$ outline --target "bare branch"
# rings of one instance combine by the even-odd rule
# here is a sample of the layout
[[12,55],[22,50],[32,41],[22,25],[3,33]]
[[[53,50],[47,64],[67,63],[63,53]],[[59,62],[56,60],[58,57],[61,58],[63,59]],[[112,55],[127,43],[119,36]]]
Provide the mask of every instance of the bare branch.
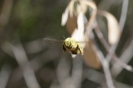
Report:
[[111,51],[108,44],[107,43],[105,39],[104,39],[102,34],[99,28],[98,27],[97,25],[94,29],[95,29],[95,31],[99,38],[101,42],[104,46],[109,55],[120,65],[124,68],[129,71],[133,71],[133,68],[120,60],[114,53],[114,52]]
[[[132,42],[130,44],[123,53],[120,57],[120,61],[121,60],[126,63],[127,63],[132,59],[133,55],[133,46],[132,48],[133,44],[133,39]],[[113,68],[112,66],[111,71],[114,77],[117,77],[120,72],[121,72],[123,68],[118,65],[117,64],[116,62],[114,65],[113,63]]]
[[72,76],[72,80],[74,84],[75,88],[80,88],[81,84],[82,74],[82,68],[83,64],[82,66],[83,62],[81,56],[77,56],[73,61],[73,65]]
[[7,65],[4,65],[2,68],[2,69],[0,73],[0,88],[6,88],[7,83],[10,75],[11,73],[11,67]]
[[10,45],[12,50],[18,63],[21,68],[22,69],[24,78],[28,87],[31,88],[40,88],[40,87],[37,81],[33,70],[30,65],[30,62],[29,62],[25,52],[21,44],[20,44],[16,46],[15,46],[11,44]]
[[[97,53],[97,55],[98,55],[104,70],[106,80],[108,88],[115,88],[114,84],[113,83],[113,82],[109,68],[109,63],[104,57],[104,56],[100,50],[98,50],[94,45],[93,47]],[[94,44],[94,39],[93,42]],[[95,45],[97,45],[96,43]]]
[[121,31],[123,31],[126,20],[127,15],[128,7],[129,0],[123,0],[122,6],[121,17],[120,15],[119,26]]
[[[92,81],[101,85],[103,84],[104,85],[103,83],[107,81],[104,80],[105,78],[104,74],[93,69],[89,68],[90,69],[85,69],[83,73],[85,74],[83,74],[86,78],[87,76],[87,79]],[[133,86],[131,86],[118,82],[114,80],[113,79],[114,83],[114,86],[115,84],[116,88],[133,88]],[[106,87],[99,87],[102,88],[108,88]],[[97,78],[98,78],[98,79],[97,80]]]
[[[123,31],[124,26],[126,19],[128,7],[128,4],[129,0],[123,0],[122,9],[121,15],[119,23],[120,30]],[[117,42],[117,43],[111,46],[110,51],[114,53],[120,40]],[[110,61],[111,60],[111,56],[109,54],[106,56],[106,60],[107,59]]]

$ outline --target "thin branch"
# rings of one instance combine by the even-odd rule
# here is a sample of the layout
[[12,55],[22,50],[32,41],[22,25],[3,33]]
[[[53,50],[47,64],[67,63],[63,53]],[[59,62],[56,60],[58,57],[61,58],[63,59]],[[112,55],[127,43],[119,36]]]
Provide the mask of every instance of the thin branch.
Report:
[[[109,62],[107,61],[102,53],[97,47],[93,46],[93,48],[94,48],[96,52],[99,57],[99,59],[102,65],[104,71],[107,84],[108,88],[115,88],[114,84],[113,83],[113,82],[109,68]],[[92,38],[94,44],[97,45],[94,41]]]
[[7,65],[4,65],[1,70],[0,75],[0,88],[6,88],[7,83],[10,75],[11,73],[11,67]]
[[[72,76],[70,76],[70,68],[71,70],[70,66],[70,62],[69,64],[65,63],[68,62],[64,59],[66,58],[62,58],[60,62],[59,63],[57,70],[57,76],[60,83],[61,88],[67,88],[72,86],[74,88],[80,88],[82,79],[82,62],[83,62],[80,56],[78,56],[80,55],[76,56],[73,60]],[[54,85],[56,84],[53,84],[50,86]]]
[[72,76],[72,80],[74,84],[75,88],[80,88],[82,80],[82,71],[83,61],[81,57],[82,56],[77,56],[77,58],[76,56],[74,60],[73,58],[73,65]]
[[68,62],[67,59],[68,58],[62,57],[59,62],[57,68],[56,72],[58,80],[61,86],[62,85],[63,85],[67,78],[69,78],[70,74],[69,73],[71,69],[71,67],[70,63],[66,63]]
[[[104,74],[100,72],[90,68],[88,69],[84,69],[84,73],[83,71],[84,74],[83,74],[85,77],[86,78],[89,80],[90,80],[96,83],[101,85],[102,86],[105,84],[102,82],[106,82],[106,80],[104,80],[105,78]],[[116,88],[133,88],[133,86],[130,86],[126,84],[119,82],[118,82],[114,80],[113,81]],[[103,87],[100,87],[100,88],[104,88]],[[104,87],[105,88],[106,88],[108,87]],[[98,79],[97,80],[97,78],[98,78]]]
[[129,0],[123,0],[122,6],[121,17],[120,15],[119,26],[121,31],[123,31],[126,20],[128,8]]
[[[30,59],[30,64],[32,67],[34,71],[36,71],[42,67],[42,66],[48,62],[53,60],[57,57],[60,57],[58,56],[60,52],[54,53],[57,54],[52,56],[54,57],[49,56],[49,53],[47,52],[51,52],[48,50],[43,53],[38,55],[31,60]],[[21,67],[17,67],[14,71],[13,69],[13,73],[11,74],[13,74],[10,79],[9,82],[11,84],[15,84],[19,82],[20,82],[20,81],[23,77],[23,73],[21,71]],[[11,48],[9,43],[7,42],[3,44],[2,47],[1,47],[4,52],[13,58],[15,58],[15,56],[14,56]],[[44,50],[46,47],[45,45],[44,47],[40,45],[40,42],[42,41],[35,40],[37,41],[33,41],[25,45],[27,46],[25,47],[27,51],[27,49],[30,45],[30,48],[34,48],[32,47],[36,45],[37,47],[36,43],[41,46]],[[56,51],[58,50],[53,49]],[[29,52],[28,52],[26,53],[31,53]],[[50,50],[52,51],[54,50]]]
[[[125,49],[123,53],[120,57],[120,59],[126,63],[127,63],[131,60],[129,59],[132,59],[133,55],[133,46],[132,48],[133,44],[133,38],[129,46]],[[114,66],[111,68],[112,75],[115,77],[117,77],[122,70],[123,68],[118,65],[116,63],[112,65]]]
[[[119,25],[121,32],[122,32],[124,27],[127,15],[128,5],[129,0],[123,0],[122,9],[120,18]],[[112,45],[110,49],[109,50],[114,53],[120,40],[116,43],[117,44]],[[106,60],[107,58],[109,62],[111,60],[111,56],[108,54],[106,57]]]
[[103,10],[107,10],[105,11],[110,10],[108,9],[112,7],[111,6],[115,3],[116,3],[117,0],[102,0],[99,5],[98,7],[101,11],[101,8]]
[[23,75],[27,85],[29,88],[40,88],[40,87],[37,81],[33,70],[30,65],[30,62],[29,62],[25,52],[21,44],[17,45],[19,46],[15,46],[11,44],[10,45],[10,46],[12,50],[19,65],[23,72]]
[[124,68],[129,71],[133,71],[133,68],[129,65],[126,64],[119,59],[114,53],[114,52],[111,51],[109,46],[105,39],[104,38],[99,28],[98,27],[97,25],[94,29],[96,29],[93,31],[95,31],[98,37],[105,48],[108,53],[118,64]]

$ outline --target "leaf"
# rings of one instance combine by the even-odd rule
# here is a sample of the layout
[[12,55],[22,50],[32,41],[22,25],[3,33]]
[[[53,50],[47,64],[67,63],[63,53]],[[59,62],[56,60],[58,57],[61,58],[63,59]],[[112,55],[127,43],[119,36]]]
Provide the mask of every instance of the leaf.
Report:
[[[78,16],[77,25],[78,23],[78,30],[77,28],[73,31],[72,35],[72,39],[73,38],[78,41],[88,41],[86,35],[84,33],[84,13],[80,12]],[[81,45],[84,50],[85,44],[86,43],[82,43]]]
[[73,17],[70,17],[70,15],[68,15],[68,19],[66,25],[67,29],[70,34],[74,33],[73,32],[77,27],[77,16],[73,15]]
[[101,67],[101,64],[97,55],[95,51],[95,49],[93,49],[92,45],[93,47],[93,43],[92,42],[89,38],[89,44],[86,45],[84,49],[84,56],[83,54],[84,58],[84,62],[89,66],[93,68],[97,69]]
[[108,35],[109,43],[111,44],[115,44],[118,40],[120,37],[121,32],[119,27],[118,22],[115,17],[111,14],[105,11],[99,11],[99,15],[100,14],[106,17],[108,24]]
[[71,1],[68,6],[69,14],[70,12],[70,17],[73,17],[74,9],[74,4],[76,0],[71,0]]
[[62,19],[61,24],[63,27],[66,23],[68,19],[68,10],[67,7],[65,11],[62,15]]
[[95,20],[97,12],[97,8],[96,4],[92,1],[83,0],[82,2],[83,4],[88,6],[92,8],[92,12],[90,16],[90,18],[87,24],[87,28],[91,29],[91,27]]
[[[72,37],[78,41],[86,41],[86,39],[84,33],[84,13],[80,12],[82,13],[79,13],[77,22],[78,26],[78,29],[76,30],[74,30],[73,34],[72,32]],[[83,49],[85,46],[84,42],[82,45]]]
[[[72,36],[72,38],[76,39],[78,41],[87,41],[89,40],[88,37],[87,33],[85,33],[85,24],[86,22],[84,13],[85,14],[87,10],[87,8],[88,6],[92,8],[92,11],[91,16],[87,25],[90,28],[95,20],[97,11],[97,8],[94,2],[90,1],[86,1],[86,0],[79,1],[79,4],[76,5],[76,9],[74,9],[74,6],[75,0],[72,0],[68,6],[68,10],[67,14],[68,12],[68,17],[66,25],[69,32]],[[101,65],[97,56],[96,55],[96,54],[93,48],[88,45],[90,44],[86,43],[81,43],[81,45],[84,50],[84,55],[83,55],[85,59],[84,59],[86,64],[94,68],[100,68]],[[64,19],[63,18],[64,22],[65,23],[67,16],[67,15],[64,15],[67,13],[63,13]],[[72,55],[73,59],[75,56],[76,55]]]

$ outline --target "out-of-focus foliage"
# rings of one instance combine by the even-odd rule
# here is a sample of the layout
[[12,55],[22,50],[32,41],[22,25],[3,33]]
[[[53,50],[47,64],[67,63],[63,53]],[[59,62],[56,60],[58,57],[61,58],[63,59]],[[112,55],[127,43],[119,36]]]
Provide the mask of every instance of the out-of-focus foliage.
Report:
[[[60,25],[60,18],[57,18],[61,16],[61,12],[63,11],[63,6],[57,7],[60,5],[58,5],[59,3],[55,1],[51,1],[54,3],[52,4],[50,4],[50,1],[38,0],[37,1],[35,0],[34,1],[28,0],[19,0],[21,1],[17,1],[17,3],[15,7],[14,13],[15,17],[14,15],[13,19],[16,19],[20,21],[20,23],[17,29],[18,29],[16,33],[16,35],[20,36],[21,39],[27,41],[39,38],[42,38],[46,36],[53,35],[55,38],[55,36],[59,38],[59,37],[63,37],[59,35],[66,33],[61,29],[63,29]],[[58,32],[56,31],[58,28]],[[54,7],[54,11],[53,9]]]
[[[66,28],[70,29],[68,25],[72,25],[76,18],[72,22],[71,18],[69,23],[67,23],[67,27],[61,27],[61,20],[62,14],[67,6],[70,0],[0,0],[0,88],[69,88],[69,87],[73,88],[77,87],[84,88],[107,88],[105,79],[103,69],[96,70],[90,67],[84,61],[82,56],[76,57],[78,58],[73,59],[69,53],[63,53],[62,46],[58,45],[47,45],[43,40],[43,38],[47,37],[61,40],[65,39],[62,37],[65,36],[66,38],[71,36],[66,29]],[[133,1],[131,0],[129,2],[127,16],[123,31],[121,34],[121,37],[116,49],[116,55],[121,59],[127,64],[133,65],[132,55],[133,51],[132,43],[133,23],[133,11],[132,9],[133,5]],[[111,68],[113,81],[116,88],[133,88],[133,73],[122,69],[118,67],[116,71],[115,65],[117,65],[113,63],[110,68]],[[122,5],[122,0],[94,0],[98,9],[100,10],[104,10],[111,13],[119,22],[121,13]],[[104,37],[108,42],[107,20],[103,17],[97,16],[98,23]],[[95,40],[100,49],[105,56],[107,53],[104,47],[96,36]],[[81,79],[83,80],[77,81],[81,83],[77,83],[74,81]],[[123,53],[127,51],[129,53]],[[73,32],[71,30],[69,32]],[[76,25],[78,24],[73,24]]]

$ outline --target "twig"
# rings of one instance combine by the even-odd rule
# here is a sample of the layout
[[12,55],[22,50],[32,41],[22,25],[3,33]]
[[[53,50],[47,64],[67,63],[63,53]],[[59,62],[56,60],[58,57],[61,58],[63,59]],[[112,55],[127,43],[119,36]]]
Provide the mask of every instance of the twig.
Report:
[[[113,83],[113,82],[109,68],[109,63],[104,57],[104,56],[100,50],[98,50],[94,45],[93,47],[95,50],[99,58],[101,63],[104,70],[106,80],[108,88],[115,88],[114,84]],[[96,46],[97,45],[94,41],[92,38],[93,42],[93,44],[94,42]]]
[[7,65],[4,65],[2,68],[2,69],[0,73],[0,88],[6,88],[7,83],[10,75],[11,73],[11,67]]
[[21,44],[17,45],[19,46],[15,46],[11,44],[10,45],[10,46],[12,50],[19,65],[23,72],[23,75],[27,85],[29,88],[40,88],[39,84],[38,84],[36,79],[35,76],[34,72],[30,65],[30,62],[29,62],[25,52]]
[[69,78],[70,74],[69,74],[71,67],[70,63],[67,63],[67,58],[63,57],[64,58],[61,58],[58,64],[57,69],[56,71],[58,80],[61,85],[63,85],[66,79]]
[[[129,59],[132,59],[133,55],[133,46],[132,48],[133,44],[133,38],[129,46],[125,49],[123,53],[120,57],[120,59],[126,63],[127,63],[131,60]],[[120,72],[121,72],[123,68],[118,65],[117,64],[116,62],[112,67],[111,70],[113,76],[116,77],[117,77]]]
[[119,26],[121,31],[123,31],[126,19],[127,15],[128,7],[129,0],[123,0],[122,6],[121,17],[120,15]]
[[[90,28],[87,27],[88,25],[86,25],[86,27],[85,27],[87,31],[86,32],[87,32],[87,34],[90,36],[91,39],[93,40],[93,43],[95,43],[94,45],[91,46],[95,49],[95,51],[100,60],[100,61],[103,67],[104,70],[104,73],[105,73],[105,78],[106,78],[107,86],[108,86],[108,88],[115,88],[114,84],[113,84],[113,80],[112,80],[111,74],[109,69],[109,62],[104,58],[104,56],[101,51],[98,50],[97,47],[94,46],[94,45],[98,45],[94,42],[94,34],[92,32],[89,32]],[[93,25],[91,25],[91,28],[95,28],[95,27],[98,27],[98,25],[97,25],[96,21],[93,23]],[[102,35],[100,35],[101,37]],[[108,47],[105,47],[108,48]],[[106,44],[106,43],[105,43]],[[107,46],[107,45],[106,46]]]
[[80,56],[78,56],[74,59],[73,60],[73,65],[72,76],[72,80],[74,84],[75,88],[80,88],[81,84],[82,80],[81,82],[82,76],[82,68],[83,64],[82,66],[83,62]]
[[[30,63],[34,71],[37,71],[39,69],[45,64],[50,61],[55,59],[57,57],[59,57],[54,55],[54,57],[55,58],[51,58],[47,52],[49,52],[49,50],[48,50],[43,53],[38,55],[31,60],[30,59]],[[14,70],[13,69],[12,75],[9,81],[10,85],[11,83],[12,85],[17,83],[20,82],[20,81],[23,77],[23,72],[22,74],[21,69],[22,68],[18,67]],[[5,43],[4,43],[2,47],[1,47],[4,52],[13,58],[15,58],[13,54],[12,50],[9,43],[7,42]],[[31,43],[25,44],[27,45],[26,49],[26,51],[29,45],[31,49],[32,47],[33,49],[33,45],[36,45],[37,47],[36,43],[39,45],[41,46],[40,47],[44,48],[43,47],[43,46],[40,45],[40,42],[41,41],[35,43],[35,41],[34,41]],[[58,55],[60,54],[55,53]],[[45,46],[44,49],[46,48]],[[29,53],[31,52],[26,52]],[[55,51],[57,51],[56,49]]]
[[[122,9],[121,15],[120,17],[119,26],[122,33],[125,23],[127,14],[128,7],[128,4],[129,0],[123,0]],[[112,45],[110,49],[109,50],[114,53],[120,40],[119,38],[119,40],[116,44]],[[106,57],[106,60],[107,58],[109,62],[111,60],[111,56],[108,54]]]
[[[82,74],[86,77],[84,78],[88,78],[87,79],[92,81],[96,83],[101,85],[101,86],[105,84],[103,82],[107,81],[103,79],[105,79],[105,78],[104,74],[100,72],[90,68],[89,69],[85,69],[83,73],[85,74]],[[133,86],[130,86],[126,84],[118,82],[114,80],[113,81],[116,88],[133,88]],[[106,87],[99,87],[102,88],[108,88]],[[97,80],[97,78],[98,78],[98,79]]]
[[110,49],[109,46],[106,41],[103,37],[103,36],[99,28],[98,27],[97,25],[95,28],[94,28],[97,35],[101,42],[104,46],[109,55],[120,65],[124,68],[129,71],[133,71],[133,68],[130,66],[121,61]]
[[65,58],[62,58],[58,66],[57,71],[58,80],[59,80],[61,88],[67,88],[72,86],[74,88],[80,88],[81,84],[82,74],[82,60],[80,56],[76,56],[73,60],[72,77],[70,74],[70,68],[71,70],[70,65],[67,64]]
[[109,8],[114,4],[112,3],[116,3],[116,0],[102,0],[99,5],[98,8],[103,10],[107,10],[105,11],[109,10]]

